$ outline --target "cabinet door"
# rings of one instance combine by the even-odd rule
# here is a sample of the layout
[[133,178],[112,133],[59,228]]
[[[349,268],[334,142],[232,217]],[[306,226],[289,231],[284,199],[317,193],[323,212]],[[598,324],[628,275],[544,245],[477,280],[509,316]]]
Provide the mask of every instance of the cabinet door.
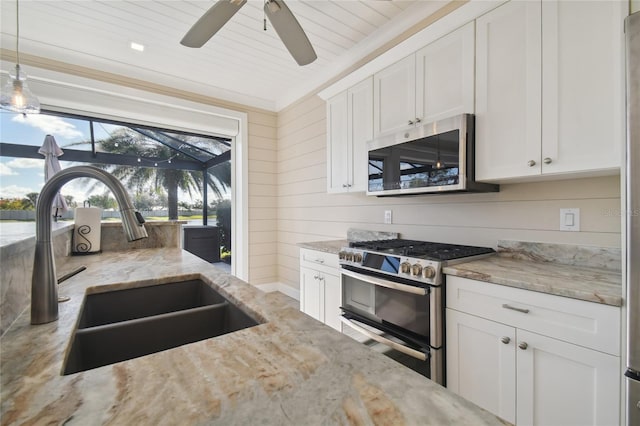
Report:
[[619,425],[620,395],[620,363],[617,357],[522,330],[518,329],[517,334],[517,425],[569,426],[574,425]]
[[412,126],[408,121],[415,121],[415,55],[413,54],[374,75],[374,137],[384,133],[400,130]]
[[512,1],[502,5],[477,19],[476,28],[476,180],[488,180],[540,174],[541,124],[541,2]]
[[434,42],[417,52],[416,57],[416,117],[422,118],[422,122],[426,123],[464,113],[474,113],[474,101],[475,97],[474,86],[474,55],[475,25],[473,21]]
[[366,142],[373,138],[373,78],[371,77],[348,89],[348,115],[349,141],[348,145],[349,153],[349,164],[350,170],[349,191],[366,191],[368,182],[368,160],[367,155]]
[[515,328],[446,308],[446,325],[447,387],[454,392],[510,422],[515,424],[516,395]]
[[342,323],[340,319],[341,313],[340,307],[341,305],[341,289],[340,280],[338,276],[326,274],[322,274],[322,281],[324,288],[324,323],[341,332],[342,330]]
[[300,278],[301,296],[300,300],[301,304],[301,311],[314,318],[320,321],[324,321],[324,313],[322,310],[322,298],[323,298],[321,281],[319,272],[308,268],[300,267]]
[[327,192],[344,192],[348,190],[349,172],[348,141],[348,135],[347,92],[345,91],[327,101]]
[[543,101],[542,116],[543,128],[542,143],[543,173],[557,173],[620,168],[621,162],[621,149],[623,145],[624,94],[623,71],[624,58],[623,21],[628,2],[612,1],[542,1],[542,30]]

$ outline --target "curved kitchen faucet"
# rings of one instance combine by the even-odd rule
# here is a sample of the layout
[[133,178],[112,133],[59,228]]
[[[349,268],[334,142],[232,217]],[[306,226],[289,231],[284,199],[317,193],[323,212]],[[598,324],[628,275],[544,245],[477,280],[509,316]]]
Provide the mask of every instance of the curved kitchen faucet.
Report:
[[56,270],[53,254],[51,216],[52,203],[56,195],[62,186],[73,179],[85,177],[94,178],[104,183],[114,194],[119,206],[124,230],[129,242],[148,237],[141,214],[135,210],[131,201],[124,187],[120,181],[108,172],[92,166],[78,166],[61,170],[45,183],[38,198],[36,209],[36,244],[32,280],[31,303],[31,324],[43,324],[58,320],[58,303]]

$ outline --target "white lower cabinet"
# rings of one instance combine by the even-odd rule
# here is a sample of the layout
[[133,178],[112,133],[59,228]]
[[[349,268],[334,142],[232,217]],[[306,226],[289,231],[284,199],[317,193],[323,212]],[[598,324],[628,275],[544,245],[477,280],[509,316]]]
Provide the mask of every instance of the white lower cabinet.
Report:
[[[619,308],[536,293],[531,301],[527,296],[531,292],[449,276],[447,284],[446,334],[447,356],[447,388],[506,420],[517,425],[581,425],[619,425],[620,397],[620,368],[619,347],[611,347],[609,353],[562,340],[551,331],[549,336],[530,331],[546,327],[557,318],[555,313],[562,314],[567,326],[577,326],[574,320],[589,322],[596,334],[619,334]],[[472,294],[479,303],[468,312],[459,311],[461,307],[470,306]],[[590,304],[595,312],[591,316],[580,308],[590,309]],[[495,315],[489,314],[491,303],[495,304]],[[578,343],[588,340],[583,337],[576,337]],[[565,301],[569,302],[564,310],[562,306]],[[510,315],[517,319],[507,320]]]
[[338,258],[337,254],[305,249],[300,249],[300,307],[301,311],[341,332],[342,326],[340,319],[341,293],[341,286],[338,265]]

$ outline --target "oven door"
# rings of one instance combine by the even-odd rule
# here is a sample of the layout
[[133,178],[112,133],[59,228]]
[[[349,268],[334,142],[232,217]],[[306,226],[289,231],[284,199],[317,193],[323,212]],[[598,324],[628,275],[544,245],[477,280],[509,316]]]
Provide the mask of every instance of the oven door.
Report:
[[390,348],[399,354],[391,357],[437,382],[444,385],[444,352],[442,346],[443,329],[441,307],[441,287],[423,287],[400,282],[391,281],[383,277],[360,272],[343,266],[341,273],[343,295],[342,322],[359,335]]

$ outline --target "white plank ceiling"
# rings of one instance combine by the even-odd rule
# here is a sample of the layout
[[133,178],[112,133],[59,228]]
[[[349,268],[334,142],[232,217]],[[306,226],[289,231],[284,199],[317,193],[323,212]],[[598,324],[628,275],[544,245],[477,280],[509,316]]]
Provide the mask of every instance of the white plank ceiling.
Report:
[[[104,1],[82,0],[20,0],[20,52],[110,72],[271,110],[278,110],[313,90],[408,27],[423,19],[447,2],[442,1],[398,0],[391,1],[321,0],[288,0],[287,4],[307,34],[319,57],[315,62],[303,67],[297,65],[268,23],[268,31],[263,31],[263,0],[250,0],[203,48],[195,49],[182,46],[179,41],[200,16],[213,5],[215,0],[112,0]],[[15,50],[15,0],[0,0],[2,48]],[[144,53],[130,49],[131,41],[145,46]]]

